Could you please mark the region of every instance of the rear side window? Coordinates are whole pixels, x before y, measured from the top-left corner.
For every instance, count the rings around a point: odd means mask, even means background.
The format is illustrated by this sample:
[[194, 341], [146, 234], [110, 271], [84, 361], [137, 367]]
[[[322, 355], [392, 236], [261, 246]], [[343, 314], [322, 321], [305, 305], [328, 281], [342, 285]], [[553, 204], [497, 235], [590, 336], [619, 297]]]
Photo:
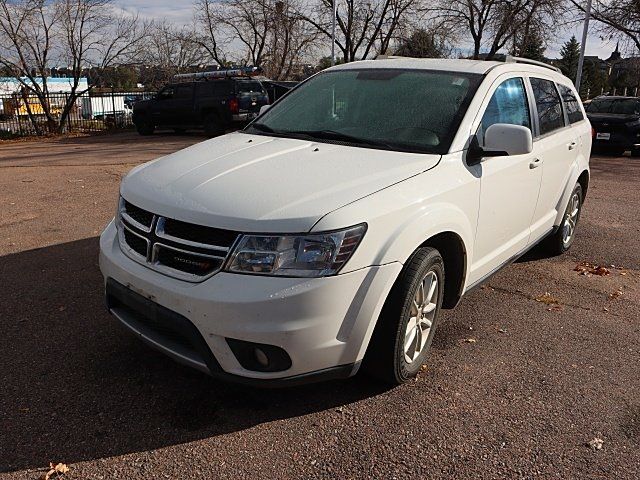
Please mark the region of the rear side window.
[[180, 99], [186, 99], [191, 98], [193, 89], [191, 85], [177, 85], [179, 86], [174, 87], [174, 94], [173, 98]]
[[564, 123], [561, 101], [556, 88], [554, 82], [548, 80], [535, 78], [530, 79], [537, 108], [540, 126], [540, 134], [543, 135], [563, 127]]
[[528, 103], [523, 81], [521, 78], [512, 78], [501, 83], [495, 91], [486, 109], [482, 119], [478, 136], [478, 140], [482, 143], [486, 129], [493, 124], [502, 123], [524, 126], [530, 129], [531, 125]]
[[580, 121], [584, 119], [582, 111], [580, 107], [580, 101], [576, 97], [572, 90], [564, 85], [558, 84], [559, 89], [566, 109], [569, 121], [572, 124]]

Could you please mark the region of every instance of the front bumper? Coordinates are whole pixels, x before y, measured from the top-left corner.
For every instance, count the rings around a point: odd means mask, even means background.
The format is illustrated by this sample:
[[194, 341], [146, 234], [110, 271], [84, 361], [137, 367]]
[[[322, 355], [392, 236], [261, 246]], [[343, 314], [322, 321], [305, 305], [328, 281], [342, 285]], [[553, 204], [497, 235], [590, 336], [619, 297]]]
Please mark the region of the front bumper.
[[[121, 252], [116, 236], [116, 229], [112, 222], [101, 235], [100, 267], [105, 278], [105, 287], [116, 283], [131, 292], [130, 298], [141, 299], [132, 311], [147, 312], [151, 309], [163, 309], [163, 317], [193, 326], [194, 331], [202, 340], [195, 355], [181, 348], [179, 342], [168, 341], [166, 336], [156, 336], [142, 328], [128, 309], [116, 307], [107, 295], [111, 311], [122, 323], [152, 346], [181, 362], [216, 376], [246, 380], [251, 383], [277, 381], [286, 385], [313, 379], [314, 374], [331, 378], [349, 376], [356, 373], [386, 296], [402, 267], [399, 263], [371, 267], [331, 277], [311, 279], [254, 276], [221, 272], [200, 283], [194, 284], [165, 276], [131, 260]], [[244, 368], [229, 347], [227, 338], [281, 347], [291, 359], [291, 366], [285, 370], [274, 372], [260, 372]]]

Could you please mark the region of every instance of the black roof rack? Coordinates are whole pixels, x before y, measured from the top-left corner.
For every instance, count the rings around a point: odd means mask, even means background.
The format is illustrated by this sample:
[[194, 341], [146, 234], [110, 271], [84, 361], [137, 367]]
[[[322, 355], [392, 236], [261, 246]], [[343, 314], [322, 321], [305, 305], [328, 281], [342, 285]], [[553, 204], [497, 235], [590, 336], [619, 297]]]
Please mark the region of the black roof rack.
[[188, 82], [189, 81], [204, 81], [223, 78], [234, 77], [244, 77], [242, 76], [250, 77], [261, 72], [260, 67], [240, 67], [238, 68], [234, 68], [215, 71], [181, 74], [177, 74], [172, 77], [174, 81]]

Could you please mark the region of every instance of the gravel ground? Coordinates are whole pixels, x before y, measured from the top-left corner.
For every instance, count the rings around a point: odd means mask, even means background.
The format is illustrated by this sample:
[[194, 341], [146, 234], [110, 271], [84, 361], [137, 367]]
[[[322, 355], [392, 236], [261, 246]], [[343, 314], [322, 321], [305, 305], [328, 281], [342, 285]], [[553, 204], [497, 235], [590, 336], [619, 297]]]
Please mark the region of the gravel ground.
[[[428, 365], [415, 382], [388, 391], [361, 378], [284, 390], [257, 390], [221, 383], [175, 363], [141, 344], [105, 313], [97, 256], [99, 232], [114, 213], [120, 177], [135, 165], [204, 139], [197, 136], [158, 135], [146, 138], [125, 134], [51, 141], [0, 143], [0, 372], [0, 479], [37, 479], [50, 462], [65, 462], [70, 468], [64, 479], [235, 478], [391, 478], [467, 479], [520, 478], [638, 479], [640, 473], [640, 161], [629, 158], [592, 158], [592, 179], [577, 238], [569, 254], [547, 259], [536, 249], [465, 298], [456, 310], [445, 312]], [[615, 266], [608, 277], [580, 275], [573, 269], [582, 261]], [[592, 449], [586, 444], [597, 437], [603, 440], [601, 449]]]

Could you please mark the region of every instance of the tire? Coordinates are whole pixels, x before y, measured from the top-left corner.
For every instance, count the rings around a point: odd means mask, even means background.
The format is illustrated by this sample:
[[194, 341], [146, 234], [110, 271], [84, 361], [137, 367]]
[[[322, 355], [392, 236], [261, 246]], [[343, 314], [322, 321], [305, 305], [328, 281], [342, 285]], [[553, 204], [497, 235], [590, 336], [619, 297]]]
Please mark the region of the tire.
[[579, 220], [582, 208], [583, 200], [583, 193], [581, 185], [578, 183], [574, 188], [571, 195], [566, 209], [563, 218], [562, 222], [556, 232], [549, 236], [546, 242], [546, 246], [549, 253], [553, 255], [559, 255], [568, 251], [575, 239], [575, 233]]
[[220, 119], [216, 114], [209, 114], [204, 120], [204, 129], [206, 136], [211, 137], [219, 136], [225, 133], [225, 127], [223, 123]]
[[149, 123], [143, 122], [141, 122], [136, 124], [136, 130], [140, 135], [145, 136], [151, 135], [154, 133], [155, 127], [155, 126]]
[[633, 148], [631, 151], [631, 156], [636, 158], [640, 157], [640, 148]]
[[[417, 250], [403, 269], [398, 279], [392, 288], [383, 308], [372, 336], [363, 364], [363, 369], [366, 374], [387, 384], [398, 385], [406, 382], [417, 374], [427, 357], [436, 328], [443, 299], [445, 275], [443, 259], [437, 249], [426, 247]], [[424, 320], [416, 323], [418, 309], [414, 305], [414, 300], [420, 297], [419, 289], [426, 286], [436, 279], [435, 289], [431, 297], [427, 294], [430, 307]], [[413, 341], [405, 342], [413, 337]], [[426, 328], [430, 321], [430, 328]], [[414, 336], [410, 336], [413, 329]], [[420, 349], [418, 342], [422, 345]]]

